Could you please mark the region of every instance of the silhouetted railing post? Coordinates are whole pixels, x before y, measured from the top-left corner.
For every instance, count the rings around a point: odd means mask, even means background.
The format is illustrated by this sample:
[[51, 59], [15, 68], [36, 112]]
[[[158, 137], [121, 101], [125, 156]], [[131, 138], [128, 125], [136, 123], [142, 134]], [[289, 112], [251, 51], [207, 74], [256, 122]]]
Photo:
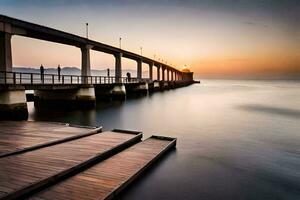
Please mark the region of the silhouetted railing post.
[[62, 77], [62, 84], [64, 84], [64, 74]]

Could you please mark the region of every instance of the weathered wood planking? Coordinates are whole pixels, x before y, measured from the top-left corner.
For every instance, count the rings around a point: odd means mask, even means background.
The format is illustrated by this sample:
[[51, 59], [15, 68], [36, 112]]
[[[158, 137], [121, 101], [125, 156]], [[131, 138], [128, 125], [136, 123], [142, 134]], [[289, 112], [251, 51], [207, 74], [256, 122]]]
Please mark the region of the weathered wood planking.
[[141, 173], [146, 169], [157, 159], [170, 148], [176, 146], [176, 139], [156, 136], [152, 136], [144, 141], [134, 145], [119, 153], [93, 166], [86, 170], [63, 181], [51, 187], [47, 188], [32, 196], [28, 199], [39, 200], [46, 200], [50, 199], [63, 200], [80, 200], [111, 199], [123, 189]]
[[39, 148], [74, 139], [89, 135], [94, 134], [101, 131], [101, 127], [98, 128], [86, 127], [71, 126], [67, 124], [58, 123], [50, 122], [41, 122], [19, 121], [0, 121], [0, 158], [2, 157], [11, 155]]
[[99, 161], [123, 149], [128, 146], [140, 141], [142, 134], [138, 133], [133, 134], [117, 132], [103, 132], [78, 139], [38, 149], [20, 154], [4, 157], [0, 159], [0, 199], [20, 199], [22, 195], [26, 194], [35, 190], [40, 187], [50, 184], [75, 172], [81, 170], [89, 165]]

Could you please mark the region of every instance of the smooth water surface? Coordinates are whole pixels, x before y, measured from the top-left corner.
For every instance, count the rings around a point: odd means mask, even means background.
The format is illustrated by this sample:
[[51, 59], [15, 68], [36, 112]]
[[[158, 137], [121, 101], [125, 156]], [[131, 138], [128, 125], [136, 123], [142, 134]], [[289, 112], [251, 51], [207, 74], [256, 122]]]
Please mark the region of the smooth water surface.
[[177, 149], [167, 155], [141, 178], [129, 187], [127, 191], [120, 195], [120, 199], [132, 200], [163, 199], [263, 199], [300, 199], [300, 82], [277, 81], [271, 82], [252, 81], [204, 80], [201, 84], [195, 84], [188, 87], [156, 93], [151, 96], [128, 100], [122, 103], [98, 104], [96, 110], [84, 111], [36, 111], [31, 103], [29, 104], [30, 116], [31, 120], [57, 121], [83, 125], [102, 125], [105, 130], [116, 128], [139, 130], [143, 131], [145, 137], [155, 134], [178, 137]]

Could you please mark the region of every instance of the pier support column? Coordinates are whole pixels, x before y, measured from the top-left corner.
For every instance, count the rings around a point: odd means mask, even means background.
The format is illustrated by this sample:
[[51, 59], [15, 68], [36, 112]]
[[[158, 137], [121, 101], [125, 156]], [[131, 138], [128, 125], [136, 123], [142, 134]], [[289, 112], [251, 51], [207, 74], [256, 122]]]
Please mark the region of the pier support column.
[[[92, 47], [91, 45], [87, 45], [83, 47], [81, 47], [82, 62], [81, 69], [81, 75], [84, 76], [91, 76], [90, 58], [90, 50]], [[81, 81], [85, 84], [88, 84], [88, 78], [85, 78]]]
[[165, 81], [165, 69], [166, 68], [162, 67], [162, 81]]
[[96, 99], [98, 100], [111, 101], [113, 100], [122, 101], [126, 99], [126, 89], [124, 84], [122, 83], [114, 83], [112, 84], [99, 84], [95, 85], [95, 89]]
[[150, 63], [149, 66], [149, 78], [152, 82], [153, 78], [153, 67], [154, 63]]
[[138, 59], [137, 62], [137, 79], [142, 79], [142, 59]]
[[12, 35], [9, 33], [4, 32], [0, 32], [0, 71], [4, 71], [11, 72], [12, 70], [12, 58], [11, 43], [11, 39]]
[[148, 93], [148, 83], [146, 82], [140, 82], [138, 83], [133, 83], [125, 84], [126, 92], [127, 96], [130, 97], [136, 96], [147, 95]]
[[28, 116], [28, 113], [26, 99], [25, 90], [24, 86], [19, 88], [9, 88], [2, 90], [1, 88], [0, 93], [0, 120], [27, 120]]
[[95, 107], [96, 98], [95, 97], [95, 90], [93, 86], [91, 85], [83, 85], [75, 89], [57, 89], [37, 90], [34, 91], [34, 105], [38, 107], [59, 108], [83, 109], [89, 109]]
[[174, 72], [175, 71], [171, 70], [171, 81], [175, 80], [174, 79]]
[[169, 78], [169, 72], [170, 72], [168, 68], [167, 70], [167, 81], [171, 80]]
[[116, 80], [115, 81], [116, 83], [120, 83], [121, 82], [122, 72], [122, 66], [121, 62], [122, 58], [122, 53], [116, 53], [118, 54], [114, 54], [115, 58], [115, 76]]
[[160, 72], [161, 66], [159, 66], [161, 65], [157, 66], [157, 80], [160, 81]]

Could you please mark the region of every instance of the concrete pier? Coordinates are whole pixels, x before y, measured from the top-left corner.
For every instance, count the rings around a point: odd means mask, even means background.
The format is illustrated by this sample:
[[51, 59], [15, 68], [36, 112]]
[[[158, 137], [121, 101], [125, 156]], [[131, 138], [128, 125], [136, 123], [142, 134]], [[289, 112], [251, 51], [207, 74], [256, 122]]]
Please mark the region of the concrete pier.
[[87, 109], [95, 107], [96, 100], [95, 95], [95, 90], [93, 86], [87, 85], [83, 85], [75, 89], [62, 89], [40, 90], [35, 90], [34, 93], [34, 105], [38, 107], [55, 107], [68, 108]]
[[161, 90], [160, 87], [160, 82], [158, 81], [155, 81], [148, 83], [148, 89], [149, 93], [151, 93], [156, 92]]
[[122, 101], [126, 99], [126, 92], [125, 85], [122, 83], [116, 83], [114, 84], [107, 84], [95, 85], [95, 92], [96, 100], [99, 101], [103, 100], [106, 101], [110, 101], [115, 100]]
[[160, 83], [160, 87], [162, 91], [165, 90], [169, 90], [170, 89], [169, 84], [169, 82], [167, 81], [161, 81]]
[[11, 87], [4, 88], [0, 88], [0, 119], [5, 119], [5, 120], [9, 119], [14, 120], [26, 120], [28, 117], [28, 113], [26, 100], [25, 89], [24, 87], [20, 87], [10, 86]]
[[136, 96], [147, 95], [148, 93], [148, 83], [146, 82], [141, 82], [137, 83], [129, 83], [125, 84], [125, 85], [127, 96]]
[[[121, 100], [126, 100], [126, 95], [131, 96], [147, 95], [149, 90], [150, 92], [185, 86], [194, 83], [193, 76], [193, 72], [181, 71], [160, 61], [122, 49], [105, 44], [86, 38], [44, 26], [5, 16], [0, 14], [0, 105], [1, 117], [8, 119], [12, 118], [17, 119], [24, 119], [28, 117], [25, 90], [34, 90], [34, 102], [37, 107], [57, 107], [62, 106], [62, 108], [74, 107], [76, 109], [81, 109], [90, 108], [95, 106], [96, 99]], [[75, 75], [62, 75], [61, 79], [57, 74], [44, 74], [42, 77], [40, 73], [29, 73], [13, 72], [12, 67], [12, 58], [11, 39], [14, 35], [47, 41], [72, 46], [81, 50], [81, 76]], [[91, 76], [90, 50], [114, 55], [115, 59], [115, 75], [110, 77], [98, 76]], [[130, 80], [126, 77], [122, 77], [122, 57], [137, 61], [137, 78]], [[149, 78], [142, 79], [142, 68], [143, 64], [149, 64]], [[153, 82], [153, 66], [157, 68], [157, 80]]]

